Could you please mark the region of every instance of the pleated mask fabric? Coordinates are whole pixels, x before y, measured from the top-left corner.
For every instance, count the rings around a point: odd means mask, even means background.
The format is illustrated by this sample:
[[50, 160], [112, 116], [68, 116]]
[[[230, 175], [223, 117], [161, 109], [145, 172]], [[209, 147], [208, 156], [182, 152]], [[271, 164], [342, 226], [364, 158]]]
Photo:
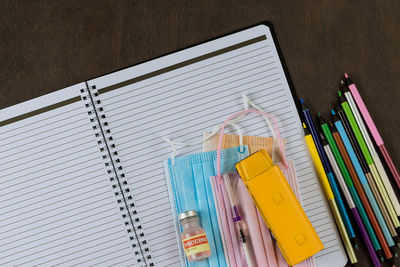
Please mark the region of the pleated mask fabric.
[[[174, 218], [176, 225], [179, 225], [177, 218], [179, 213], [189, 210], [195, 210], [199, 216], [201, 224], [205, 231], [212, 251], [212, 256], [206, 260], [195, 262], [188, 262], [186, 259], [186, 265], [191, 267], [222, 266], [220, 267], [228, 266], [225, 257], [223, 240], [221, 236], [216, 207], [210, 181], [210, 177], [217, 175], [217, 155], [216, 151], [212, 151], [176, 157], [172, 160], [171, 158], [164, 161], [165, 172], [170, 186], [170, 194], [173, 200], [172, 203], [175, 209]], [[242, 147], [235, 147], [227, 149], [221, 151], [221, 169], [222, 173], [235, 171], [235, 164], [249, 155], [247, 146]], [[182, 228], [176, 227], [180, 230]]]

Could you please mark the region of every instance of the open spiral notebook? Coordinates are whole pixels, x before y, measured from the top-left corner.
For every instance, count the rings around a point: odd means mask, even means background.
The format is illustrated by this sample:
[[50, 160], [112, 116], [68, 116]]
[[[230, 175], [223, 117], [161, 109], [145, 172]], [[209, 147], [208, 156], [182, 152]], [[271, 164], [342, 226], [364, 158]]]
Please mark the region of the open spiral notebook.
[[[169, 157], [170, 147], [160, 136], [167, 135], [175, 139], [198, 139], [229, 115], [242, 109], [240, 93], [245, 92], [259, 106], [276, 117], [283, 136], [287, 141], [287, 156], [294, 160], [304, 208], [325, 247], [316, 257], [317, 266], [343, 266], [347, 260], [303, 139], [303, 133], [293, 97], [289, 79], [271, 24], [253, 27], [119, 71], [97, 78], [0, 110], [0, 265], [24, 266], [49, 265], [87, 266], [91, 265], [168, 266], [179, 266], [183, 263], [177, 239], [163, 166], [163, 159]], [[268, 135], [263, 121], [255, 117], [247, 120], [241, 125], [248, 135]], [[177, 149], [179, 154], [202, 151], [200, 146]]]

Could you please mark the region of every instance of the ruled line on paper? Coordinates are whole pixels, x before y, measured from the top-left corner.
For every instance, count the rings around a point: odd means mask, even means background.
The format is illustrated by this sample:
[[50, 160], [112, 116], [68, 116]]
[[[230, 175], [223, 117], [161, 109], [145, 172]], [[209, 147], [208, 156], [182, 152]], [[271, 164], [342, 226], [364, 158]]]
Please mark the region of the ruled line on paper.
[[[118, 240], [124, 238], [121, 236], [111, 239], [108, 239], [101, 243], [100, 243], [90, 246], [87, 248], [88, 250], [92, 248], [97, 247], [101, 245], [109, 244], [113, 241]], [[43, 262], [42, 262], [38, 265], [41, 265], [49, 263], [52, 261], [75, 254], [77, 252], [74, 252], [67, 254], [60, 257], [56, 258]], [[113, 244], [114, 245], [104, 247], [102, 248], [103, 250], [112, 247], [116, 246]], [[92, 254], [93, 252], [90, 253], [79, 257], [74, 258], [76, 259], [75, 260], [81, 257]], [[29, 261], [25, 262], [15, 266], [20, 266], [29, 262]], [[64, 263], [69, 262], [71, 261], [66, 261], [66, 262], [62, 262], [61, 264], [66, 264]], [[107, 235], [103, 237], [107, 237], [110, 235]], [[97, 251], [101, 251], [102, 250], [97, 250]]]
[[[24, 153], [28, 151], [27, 150], [23, 150], [15, 152], [14, 151], [15, 149], [23, 146], [27, 144], [23, 144], [21, 145], [16, 147], [10, 148], [7, 150], [12, 150], [13, 152], [12, 156], [13, 155], [16, 155], [20, 153]], [[66, 138], [77, 135], [77, 134], [81, 134], [82, 133], [87, 132], [87, 130], [82, 130], [84, 131], [77, 132], [63, 138]], [[41, 144], [33, 147], [29, 147], [30, 150], [36, 149], [36, 148], [44, 146]], [[9, 156], [5, 156], [0, 158], [1, 159], [7, 158]], [[72, 141], [68, 141], [67, 143], [74, 141], [73, 139]], [[28, 154], [27, 156], [29, 156]]]
[[[91, 233], [85, 236], [78, 236], [80, 237], [74, 239], [67, 242], [61, 243], [55, 246], [52, 246], [52, 248], [63, 246], [66, 244], [77, 241], [77, 240], [89, 237], [94, 235], [92, 234], [97, 234], [102, 233], [103, 229], [99, 231], [94, 233]], [[115, 222], [120, 220], [113, 220], [111, 221], [106, 221], [98, 225], [94, 226], [93, 226], [89, 229], [85, 229], [78, 232], [76, 232], [69, 236], [69, 237], [77, 234], [80, 234], [88, 230], [92, 230], [97, 228], [98, 227], [103, 226], [110, 223], [111, 222]], [[17, 248], [23, 249], [23, 246], [26, 246], [32, 244], [30, 243], [36, 244], [33, 242], [29, 243], [26, 243], [22, 246], [18, 246], [9, 248], [6, 250], [2, 251], [3, 253], [7, 251], [7, 250], [11, 250]], [[29, 248], [30, 249], [34, 249], [42, 246], [46, 246], [46, 242], [45, 244], [34, 245]], [[20, 253], [22, 251], [18, 251], [13, 253], [6, 256], [7, 257]], [[39, 253], [44, 251], [48, 249], [49, 248], [46, 248], [41, 251], [39, 251]], [[69, 249], [66, 247], [62, 248], [65, 249]], [[32, 254], [32, 255], [38, 253], [36, 252]], [[6, 257], [0, 257], [0, 259], [1, 259]], [[32, 256], [31, 255], [27, 255], [30, 256]], [[70, 230], [72, 229], [67, 229]]]
[[[22, 241], [25, 239], [41, 234], [48, 232], [48, 229], [44, 229], [46, 230], [29, 235], [24, 235], [19, 239], [15, 239], [6, 243], [1, 244], [0, 246], [6, 246], [13, 243], [13, 242]], [[52, 227], [53, 230], [59, 228], [64, 227], [67, 225], [72, 224], [75, 222], [73, 221], [66, 223], [53, 228]], [[60, 233], [65, 232], [75, 228], [76, 227], [72, 227], [70, 228], [64, 229], [57, 232]], [[87, 216], [81, 219], [82, 220], [93, 217], [99, 215], [97, 214], [92, 214], [89, 216]], [[44, 237], [42, 237], [34, 241], [35, 242], [41, 239], [43, 239], [51, 236], [52, 235], [48, 235]], [[108, 217], [108, 215], [105, 217], [101, 217], [100, 220], [104, 219]], [[10, 236], [8, 237], [4, 237], [3, 240], [9, 238]], [[41, 227], [45, 226], [46, 225], [41, 225]], [[28, 243], [24, 243], [25, 246]], [[9, 248], [7, 249], [11, 249], [13, 248]], [[111, 208], [110, 210], [107, 211], [111, 211]], [[86, 230], [81, 230], [84, 231]]]
[[[54, 157], [46, 161], [35, 164], [32, 164], [30, 167], [29, 165], [25, 167], [25, 170], [29, 170], [29, 169], [38, 167], [39, 166], [45, 165], [48, 163], [53, 162], [57, 160], [61, 159], [65, 157], [65, 155], [62, 155], [63, 153], [64, 152], [77, 147], [79, 146], [72, 146], [74, 147], [70, 147], [63, 151], [58, 151], [54, 153], [47, 155], [41, 158], [42, 159], [49, 156], [61, 155], [58, 157]], [[82, 149], [77, 151], [72, 152], [75, 153], [77, 153], [85, 151], [87, 151], [86, 147]], [[19, 170], [17, 170], [11, 173], [6, 173], [6, 175], [2, 177], [4, 177], [8, 175], [14, 174], [19, 172]], [[25, 164], [31, 163], [35, 161], [37, 161], [37, 159], [32, 159], [34, 160], [25, 161]], [[19, 166], [20, 165], [15, 165], [7, 168], [7, 170], [9, 170]], [[35, 173], [47, 169], [47, 167], [34, 172]], [[83, 156], [88, 156], [92, 154], [90, 153], [86, 154]], [[72, 160], [66, 162], [69, 162], [74, 160], [76, 159], [72, 159]], [[0, 171], [4, 171], [5, 170], [0, 170]], [[34, 173], [29, 173], [29, 174], [33, 174]], [[0, 178], [2, 178], [1, 175]]]
[[[29, 184], [28, 186], [22, 187], [17, 187], [19, 188], [12, 191], [13, 190], [7, 190], [8, 194], [8, 195], [12, 195], [13, 193], [26, 191], [27, 192], [18, 194], [20, 198], [21, 197], [28, 194], [34, 193], [37, 191], [45, 189], [49, 186], [45, 183], [47, 183], [60, 177], [61, 176], [51, 176], [51, 178], [47, 180], [43, 180], [38, 182], [34, 184]], [[81, 174], [80, 172], [79, 174], [75, 176], [70, 178], [70, 180], [73, 180], [80, 177], [92, 174], [94, 172], [102, 170], [103, 169], [97, 168], [99, 169], [91, 170], [88, 172]], [[52, 182], [50, 186], [54, 186], [58, 184], [64, 183], [66, 181], [59, 181], [57, 182]], [[95, 164], [90, 166], [85, 166], [88, 170], [91, 166], [92, 167], [97, 165]], [[34, 187], [39, 185], [43, 185], [43, 187], [37, 188]], [[0, 200], [6, 202], [12, 199], [7, 199], [5, 200]], [[11, 186], [7, 187], [2, 188], [7, 189], [13, 187]], [[93, 177], [89, 178], [87, 179], [93, 179], [91, 178]], [[31, 183], [33, 179], [31, 179]], [[32, 190], [28, 190], [31, 189], [32, 187]], [[70, 172], [73, 173], [75, 172]]]
[[[20, 144], [18, 145], [22, 146], [25, 144], [23, 143], [21, 144], [21, 140], [25, 140], [27, 139], [38, 135], [43, 136], [47, 132], [42, 132], [31, 136], [27, 136], [20, 139], [11, 141], [7, 141], [6, 145], [7, 144], [8, 145], [19, 142]], [[67, 130], [68, 131], [74, 130], [83, 126], [85, 124], [81, 124], [74, 127], [68, 127]], [[63, 125], [59, 128], [66, 126], [70, 126], [69, 125], [77, 122], [78, 121], [73, 121], [75, 122], [71, 122]], [[52, 137], [58, 134], [60, 134], [60, 132], [53, 135], [47, 135], [45, 138], [48, 138]], [[45, 137], [39, 139], [37, 140], [33, 140], [36, 141], [43, 140], [44, 138]], [[7, 150], [16, 148], [18, 147], [14, 147], [12, 148], [8, 148]], [[0, 153], [5, 152], [5, 149], [4, 151], [0, 151]]]
[[[30, 131], [34, 130], [51, 125], [52, 123], [51, 121], [51, 123], [43, 125], [41, 125], [36, 128], [28, 128], [27, 130], [27, 125], [22, 125], [15, 128], [12, 128], [8, 130], [3, 131], [2, 134], [4, 134], [8, 133], [12, 131], [18, 130], [22, 128], [25, 128], [26, 130], [22, 132], [19, 132], [18, 135], [26, 133]], [[74, 111], [78, 111], [78, 113], [81, 109], [80, 107], [76, 107], [66, 111], [61, 111], [63, 112], [54, 115], [54, 116], [65, 115], [70, 113]], [[35, 120], [33, 124], [37, 125], [37, 123], [52, 119], [50, 118], [52, 117], [47, 117], [39, 120]], [[1, 142], [4, 139], [0, 139]]]
[[[22, 196], [26, 195], [38, 192], [38, 191], [45, 190], [49, 187], [48, 186], [37, 189], [33, 190], [32, 190], [23, 194], [20, 194], [19, 197], [24, 197]], [[77, 182], [65, 186], [59, 187], [57, 187], [57, 190], [61, 190], [65, 189], [69, 187], [75, 186], [81, 184], [81, 182], [79, 179]], [[13, 205], [17, 203], [18, 203], [18, 201], [9, 203], [9, 202], [15, 198], [9, 198], [11, 199], [0, 200], [3, 202], [7, 203], [7, 206]], [[31, 201], [35, 199], [35, 198], [39, 198], [42, 196], [40, 195], [33, 195], [32, 197], [22, 199], [25, 201]], [[93, 176], [88, 178], [87, 177], [86, 181], [90, 181], [95, 179], [99, 177], [97, 176]], [[65, 183], [65, 181], [64, 181], [63, 181], [56, 183], [52, 183], [51, 186], [60, 185], [58, 184]], [[82, 177], [81, 175], [77, 176], [74, 178]], [[4, 207], [7, 207], [5, 206], [1, 207], [0, 208], [0, 209]], [[35, 202], [35, 204], [38, 203], [40, 202]], [[40, 200], [43, 201], [45, 200]]]
[[[74, 143], [75, 144], [74, 146], [69, 148], [69, 149], [77, 147], [83, 144], [84, 143], [78, 143], [80, 139], [75, 139], [62, 144], [65, 145], [70, 143]], [[59, 146], [56, 146], [48, 148], [38, 151], [35, 151], [35, 154], [33, 155], [37, 155], [43, 152], [45, 152], [49, 151], [58, 147]], [[30, 154], [23, 156], [18, 158], [18, 159], [22, 159], [32, 157], [32, 155], [28, 155]], [[3, 163], [3, 167], [6, 163], [7, 164], [15, 161], [13, 160], [9, 160], [11, 161], [5, 162]], [[54, 154], [46, 154], [45, 157], [53, 155]], [[36, 159], [34, 158], [29, 161], [26, 162], [34, 161]], [[90, 137], [90, 135], [88, 135], [84, 137]], [[15, 155], [14, 153], [13, 156]], [[24, 152], [23, 150], [22, 152]], [[79, 144], [76, 144], [77, 143]]]
[[[8, 186], [2, 188], [2, 189], [6, 189], [17, 186], [19, 188], [14, 190], [17, 191], [20, 189], [24, 189], [28, 187], [19, 187], [22, 183], [22, 185], [26, 183], [26, 181], [22, 180], [18, 183], [12, 184]], [[83, 162], [81, 161], [73, 166], [75, 166], [86, 165], [84, 166], [88, 168], [94, 166], [98, 165], [97, 164], [91, 165], [87, 164], [87, 165], [84, 164], [93, 160], [91, 159]], [[45, 182], [50, 181], [64, 176], [64, 174], [56, 176], [52, 176], [52, 178], [48, 180]], [[34, 177], [29, 180], [31, 181], [45, 177], [46, 176], [37, 176], [39, 177]], [[70, 168], [68, 167], [65, 168], [60, 170], [65, 170]], [[73, 171], [69, 173], [66, 174], [70, 174], [75, 172]], [[47, 173], [50, 174], [54, 174], [52, 173]], [[13, 192], [15, 191], [11, 191], [9, 192]], [[38, 182], [41, 183], [43, 182]]]
[[[27, 174], [28, 175], [34, 174], [41, 171], [46, 170], [52, 167], [58, 166], [58, 164], [57, 164], [50, 166], [46, 166], [46, 168], [43, 168], [38, 171], [37, 171], [30, 173], [19, 176], [8, 180], [8, 181], [0, 183], [0, 184], [7, 183], [7, 182], [23, 178], [25, 178]], [[68, 166], [61, 169], [59, 169], [47, 174], [53, 174], [62, 170], [69, 169], [72, 167], [70, 166]], [[65, 162], [63, 163], [66, 163], [74, 161], [76, 159], [72, 159]], [[94, 153], [90, 153], [83, 155], [84, 156], [94, 155], [92, 154]], [[11, 174], [0, 177], [0, 178], [4, 178]], [[86, 161], [87, 162], [88, 162], [96, 158], [93, 158]], [[17, 173], [19, 172], [14, 172]], [[73, 164], [72, 166], [74, 166]], [[12, 174], [14, 174], [13, 172]]]

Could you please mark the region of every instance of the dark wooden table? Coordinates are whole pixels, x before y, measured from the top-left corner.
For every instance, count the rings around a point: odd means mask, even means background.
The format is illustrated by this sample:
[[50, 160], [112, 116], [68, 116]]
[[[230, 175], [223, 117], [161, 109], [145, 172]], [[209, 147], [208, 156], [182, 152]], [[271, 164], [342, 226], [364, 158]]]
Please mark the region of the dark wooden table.
[[[361, 93], [385, 141], [395, 163], [400, 166], [399, 140], [400, 130], [399, 116], [400, 92], [400, 2], [360, 1], [270, 1], [266, 0], [228, 1], [205, 0], [199, 1], [82, 1], [3, 1], [0, 10], [0, 109], [103, 74], [149, 59], [267, 20], [274, 23], [287, 64], [299, 96], [308, 100], [314, 109], [327, 113], [329, 106], [336, 102], [336, 91], [343, 72], [348, 72], [357, 83]], [[371, 266], [366, 252], [363, 248], [358, 252], [359, 266]], [[400, 266], [400, 259], [395, 262]]]

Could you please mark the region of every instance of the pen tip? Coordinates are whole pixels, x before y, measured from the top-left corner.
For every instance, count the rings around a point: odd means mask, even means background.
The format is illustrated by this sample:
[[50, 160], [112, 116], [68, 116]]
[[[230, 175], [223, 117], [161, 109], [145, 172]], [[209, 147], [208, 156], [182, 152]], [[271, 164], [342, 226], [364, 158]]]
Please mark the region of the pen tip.
[[345, 78], [349, 78], [348, 74], [346, 73], [344, 73]]
[[344, 85], [345, 84], [343, 80], [340, 81], [341, 85]]
[[342, 95], [341, 91], [339, 89], [338, 92], [339, 97], [343, 96]]
[[300, 100], [301, 104], [304, 104], [304, 101], [302, 97]]
[[321, 113], [316, 114], [319, 116], [317, 117], [321, 117]]
[[336, 114], [333, 108], [331, 111], [332, 115], [335, 115]]
[[306, 129], [306, 126], [304, 122], [301, 124], [303, 124], [303, 128]]

